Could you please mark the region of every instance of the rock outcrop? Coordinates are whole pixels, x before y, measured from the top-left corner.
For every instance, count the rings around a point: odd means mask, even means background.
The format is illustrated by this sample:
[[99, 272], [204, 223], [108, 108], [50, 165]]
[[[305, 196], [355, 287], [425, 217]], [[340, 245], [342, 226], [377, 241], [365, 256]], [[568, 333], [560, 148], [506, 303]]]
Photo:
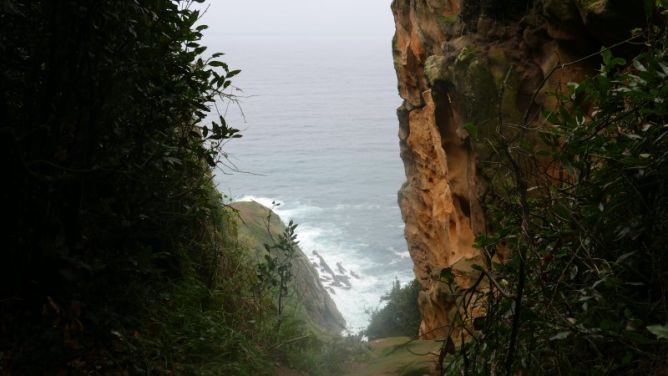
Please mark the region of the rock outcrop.
[[484, 144], [476, 144], [471, 138], [473, 132], [478, 140], [498, 130], [502, 118], [504, 124], [519, 126], [527, 119], [532, 123], [540, 122], [540, 110], [554, 105], [550, 92], [561, 91], [567, 82], [578, 81], [598, 67], [597, 59], [587, 59], [563, 66], [599, 50], [600, 46], [617, 42], [629, 36], [628, 30], [643, 22], [643, 5], [621, 0], [395, 0], [392, 5], [396, 26], [393, 49], [399, 92], [404, 101], [398, 110], [400, 146], [407, 180], [399, 191], [399, 202], [405, 224], [405, 234], [414, 264], [414, 271], [422, 287], [419, 304], [423, 320], [419, 331], [425, 339], [443, 336], [456, 311], [456, 296], [443, 280], [441, 270], [454, 271], [454, 280], [459, 287], [468, 288], [476, 274], [469, 265], [480, 262], [480, 254], [474, 245], [475, 237], [485, 230], [485, 218], [479, 199], [490, 183], [481, 178], [476, 161], [489, 152]]
[[[345, 328], [346, 322], [320, 280], [317, 272], [308, 258], [299, 248], [292, 263], [293, 269], [293, 279], [290, 287], [291, 291], [289, 304], [296, 304], [308, 321], [325, 331], [334, 334], [339, 334]], [[240, 241], [254, 254], [250, 257], [260, 262], [266, 252], [264, 244], [272, 244], [285, 229], [285, 226], [277, 215], [258, 203], [252, 202], [236, 202], [231, 205], [239, 213], [238, 228], [238, 234]]]

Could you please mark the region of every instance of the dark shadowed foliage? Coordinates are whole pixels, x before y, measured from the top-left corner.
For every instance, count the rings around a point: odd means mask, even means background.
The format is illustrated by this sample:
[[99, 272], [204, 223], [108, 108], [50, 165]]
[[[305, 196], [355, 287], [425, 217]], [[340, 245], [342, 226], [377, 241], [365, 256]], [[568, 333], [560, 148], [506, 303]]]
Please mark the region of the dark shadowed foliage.
[[461, 19], [475, 27], [478, 17], [485, 16], [495, 19], [509, 19], [520, 18], [525, 15], [530, 6], [533, 4], [533, 0], [470, 0], [462, 2]]
[[210, 167], [215, 165], [222, 140], [237, 137], [237, 131], [226, 126], [223, 118], [205, 127], [201, 124], [213, 99], [230, 85], [229, 78], [237, 74], [220, 61], [200, 59], [205, 49], [198, 41], [205, 26], [196, 26], [199, 15], [186, 1], [8, 1], [0, 4], [0, 111], [5, 184], [3, 206], [7, 235], [0, 262], [0, 373], [31, 374], [58, 371], [79, 373], [120, 369], [144, 373], [197, 369], [250, 369], [256, 363], [246, 361], [257, 349], [249, 344], [250, 329], [237, 312], [250, 313], [259, 308], [239, 292], [255, 271], [244, 266], [242, 257], [232, 246], [235, 231], [212, 183]]
[[380, 299], [388, 303], [380, 309], [372, 312], [370, 322], [365, 332], [366, 336], [371, 340], [386, 337], [407, 336], [412, 337], [417, 336], [421, 318], [417, 303], [420, 286], [416, 279], [402, 287], [397, 279], [391, 290]]
[[478, 141], [494, 147], [490, 157], [479, 161], [478, 168], [487, 190], [483, 203], [488, 226], [486, 233], [478, 236], [476, 243], [486, 258], [485, 264], [475, 267], [484, 272], [474, 286], [462, 293], [462, 303], [469, 312], [455, 319], [466, 329], [446, 341], [461, 339], [462, 348], [443, 350], [453, 356], [445, 358], [442, 374], [488, 375], [492, 374], [573, 375], [632, 375], [665, 374], [668, 364], [668, 309], [666, 289], [668, 285], [668, 260], [665, 250], [668, 239], [668, 59], [665, 3], [657, 2], [657, 24], [649, 19], [645, 28], [635, 30], [626, 43], [643, 50], [624, 59], [605, 47], [588, 57], [602, 60], [599, 71], [580, 83], [569, 83], [561, 92], [551, 93], [556, 105], [518, 127], [500, 118], [496, 133]]

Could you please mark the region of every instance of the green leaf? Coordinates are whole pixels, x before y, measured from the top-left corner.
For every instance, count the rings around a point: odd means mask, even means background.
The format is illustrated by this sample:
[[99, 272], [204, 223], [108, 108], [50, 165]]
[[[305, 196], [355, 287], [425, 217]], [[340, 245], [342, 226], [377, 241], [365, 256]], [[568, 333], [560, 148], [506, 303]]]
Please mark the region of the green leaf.
[[216, 165], [216, 163], [214, 159], [210, 154], [206, 154], [206, 156], [205, 157], [207, 162], [210, 167], [215, 167]]
[[647, 69], [641, 62], [636, 59], [637, 60], [633, 60], [633, 65], [638, 71], [642, 72], [646, 72], [647, 70]]
[[609, 66], [611, 62], [612, 58], [612, 54], [610, 50], [602, 47], [600, 52], [603, 62], [604, 66]]
[[612, 59], [611, 63], [613, 66], [616, 65], [626, 65], [626, 60], [622, 58], [618, 57], [616, 57]]
[[472, 123], [468, 123], [464, 125], [463, 128], [468, 132], [472, 139], [476, 139], [478, 136], [478, 128]]
[[215, 61], [210, 61], [208, 64], [213, 67], [220, 67], [224, 68], [227, 71], [229, 69], [227, 64], [223, 62], [214, 60]]
[[450, 283], [454, 282], [454, 274], [451, 267], [447, 267], [449, 268], [443, 268], [440, 272], [439, 277], [441, 281], [447, 281], [445, 282]]
[[235, 76], [241, 72], [241, 70], [232, 70], [227, 73], [226, 78], [228, 78], [228, 79]]
[[481, 235], [477, 236], [474, 243], [474, 247], [477, 248], [481, 248], [493, 245], [495, 245], [499, 242], [500, 238], [500, 236], [488, 236]]
[[660, 325], [656, 324], [658, 325], [653, 325], [647, 326], [647, 330], [653, 334], [659, 339], [668, 339], [668, 325]]
[[471, 268], [477, 271], [481, 271], [482, 272], [484, 270], [482, 266], [477, 264], [473, 264], [472, 263]]
[[560, 332], [550, 338], [551, 341], [557, 340], [561, 340], [565, 339], [570, 336], [571, 332], [569, 331], [564, 331]]

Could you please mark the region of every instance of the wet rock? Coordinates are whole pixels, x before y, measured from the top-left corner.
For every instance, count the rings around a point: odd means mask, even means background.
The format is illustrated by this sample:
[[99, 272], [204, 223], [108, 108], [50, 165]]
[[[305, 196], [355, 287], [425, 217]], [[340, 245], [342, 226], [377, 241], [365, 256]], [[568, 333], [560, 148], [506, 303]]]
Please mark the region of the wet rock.
[[337, 275], [334, 277], [334, 281], [332, 284], [333, 286], [340, 287], [346, 289], [351, 289], [352, 287], [349, 277], [342, 275]]
[[345, 268], [343, 266], [341, 262], [336, 262], [337, 270], [338, 270], [340, 274], [346, 274], [347, 272]]

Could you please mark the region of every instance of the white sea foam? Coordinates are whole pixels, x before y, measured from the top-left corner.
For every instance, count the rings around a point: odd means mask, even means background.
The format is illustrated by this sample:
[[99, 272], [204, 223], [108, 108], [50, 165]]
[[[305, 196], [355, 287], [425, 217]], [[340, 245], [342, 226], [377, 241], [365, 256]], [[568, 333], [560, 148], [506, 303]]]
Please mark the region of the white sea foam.
[[299, 218], [315, 212], [319, 212], [324, 209], [315, 206], [307, 205], [303, 205], [298, 203], [295, 205], [286, 206], [284, 201], [278, 199], [274, 199], [266, 197], [260, 197], [249, 195], [245, 195], [235, 201], [254, 201], [266, 207], [271, 209], [285, 222]]
[[[356, 242], [348, 238], [341, 229], [334, 225], [323, 226], [322, 223], [314, 223], [312, 216], [323, 218], [321, 213], [324, 209], [310, 205], [296, 204], [266, 197], [246, 196], [241, 197], [238, 201], [254, 201], [272, 209], [285, 223], [293, 219], [298, 225], [296, 232], [300, 246], [305, 254], [315, 263], [319, 263], [318, 259], [313, 256], [313, 250], [317, 252], [333, 270], [337, 270], [336, 264], [340, 263], [348, 272], [352, 287], [348, 289], [341, 287], [332, 287], [335, 293], [329, 293], [346, 320], [348, 333], [355, 333], [365, 328], [368, 324], [370, 312], [380, 307], [380, 298], [390, 287], [396, 277], [403, 282], [408, 281], [411, 275], [375, 275], [370, 270], [378, 265], [366, 251], [369, 245], [363, 242]], [[399, 260], [405, 259], [408, 255], [397, 251], [394, 247], [390, 247], [390, 251], [397, 255]], [[355, 278], [351, 272], [360, 278]], [[339, 209], [340, 205], [334, 208]]]
[[383, 207], [381, 205], [375, 204], [339, 204], [334, 207], [334, 210], [344, 210], [357, 209], [357, 210], [361, 209], [366, 210], [375, 210], [380, 209]]
[[[401, 102], [396, 93], [396, 77], [392, 64], [386, 64], [388, 51], [386, 38], [336, 38], [300, 39], [297, 44], [293, 38], [238, 38], [227, 35], [211, 42], [211, 48], [225, 50], [230, 64], [242, 68], [245, 73], [235, 77], [235, 83], [249, 96], [243, 99], [243, 112], [230, 110], [226, 121], [245, 128], [244, 137], [224, 146], [240, 170], [253, 173], [218, 176], [216, 181], [224, 192], [254, 195], [253, 199], [271, 207], [274, 200], [281, 204], [274, 210], [286, 221], [293, 219], [298, 224], [297, 234], [306, 255], [316, 248], [333, 270], [340, 261], [346, 269], [355, 271], [362, 279], [351, 278], [351, 290], [335, 289], [334, 298], [351, 328], [358, 329], [366, 325], [369, 316], [363, 310], [378, 307], [380, 296], [390, 288], [396, 276], [402, 282], [412, 277], [412, 262], [387, 250], [392, 245], [400, 252], [405, 246], [396, 192], [405, 179], [396, 136], [396, 106]], [[336, 73], [346, 71], [346, 81]]]

